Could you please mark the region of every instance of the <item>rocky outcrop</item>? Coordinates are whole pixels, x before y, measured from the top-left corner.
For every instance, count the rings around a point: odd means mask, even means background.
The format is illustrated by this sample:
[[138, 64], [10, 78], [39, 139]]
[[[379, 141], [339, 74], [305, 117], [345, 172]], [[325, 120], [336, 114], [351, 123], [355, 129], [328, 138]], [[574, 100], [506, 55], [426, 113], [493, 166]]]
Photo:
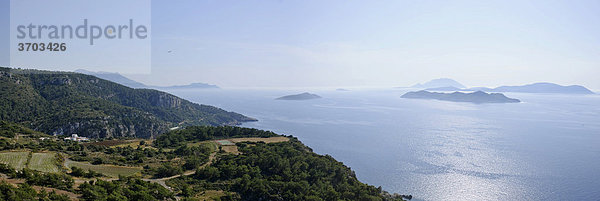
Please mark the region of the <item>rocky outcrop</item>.
[[153, 106], [168, 108], [178, 108], [180, 107], [182, 103], [182, 99], [172, 95], [164, 93], [159, 93], [161, 94], [155, 94], [150, 98], [150, 102], [151, 102]]

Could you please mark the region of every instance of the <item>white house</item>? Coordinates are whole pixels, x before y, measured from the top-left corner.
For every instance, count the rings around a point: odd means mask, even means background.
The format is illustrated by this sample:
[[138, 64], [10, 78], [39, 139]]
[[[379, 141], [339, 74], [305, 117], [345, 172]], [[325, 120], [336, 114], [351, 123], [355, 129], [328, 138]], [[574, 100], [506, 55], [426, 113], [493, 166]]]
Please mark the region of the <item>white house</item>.
[[64, 140], [70, 140], [79, 142], [84, 141], [88, 141], [90, 140], [86, 137], [80, 137], [76, 134], [72, 134], [72, 136], [70, 137], [64, 138]]

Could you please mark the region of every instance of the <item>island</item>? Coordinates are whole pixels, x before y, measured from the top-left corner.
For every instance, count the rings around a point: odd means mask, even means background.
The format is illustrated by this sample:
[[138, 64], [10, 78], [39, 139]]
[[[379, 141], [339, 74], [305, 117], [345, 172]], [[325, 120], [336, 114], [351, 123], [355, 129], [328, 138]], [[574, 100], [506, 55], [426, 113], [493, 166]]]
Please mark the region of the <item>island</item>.
[[154, 86], [151, 88], [162, 89], [217, 89], [221, 88], [216, 85], [205, 83], [192, 83], [187, 85], [182, 85], [164, 86]]
[[483, 103], [517, 103], [521, 100], [506, 97], [504, 94], [498, 93], [487, 93], [482, 91], [478, 91], [470, 93], [455, 92], [451, 93], [444, 93], [432, 92], [421, 90], [422, 91], [409, 92], [401, 96], [401, 98], [420, 99], [432, 99], [445, 101], [460, 102], [468, 102], [480, 104]]
[[594, 94], [592, 91], [582, 86], [578, 85], [562, 86], [557, 84], [551, 83], [542, 82], [540, 83], [535, 83], [526, 85], [518, 86], [501, 86], [493, 89], [490, 91], [499, 92], [508, 92], [529, 93], [544, 93], [567, 94]]
[[306, 92], [304, 93], [292, 95], [283, 96], [276, 99], [277, 100], [305, 100], [316, 99], [323, 98], [320, 96], [315, 94], [311, 94], [311, 93]]
[[74, 72], [93, 76], [106, 80], [126, 86], [132, 88], [151, 88], [144, 84], [128, 78], [118, 73], [106, 72], [96, 72], [90, 71], [83, 69], [79, 69], [74, 71]]
[[583, 86], [577, 85], [564, 86], [552, 83], [535, 83], [519, 86], [502, 86], [494, 88], [482, 87], [463, 88], [449, 87], [444, 87], [430, 88], [424, 89], [427, 91], [473, 91], [496, 92], [501, 92], [524, 93], [536, 93], [559, 94], [593, 94], [595, 93]]
[[[462, 89], [450, 86], [448, 87], [444, 87], [430, 88], [424, 89], [427, 91], [461, 91]], [[480, 90], [483, 91], [485, 90]]]
[[451, 87], [458, 88], [466, 88], [465, 86], [458, 82], [452, 79], [446, 78], [438, 78], [440, 79], [435, 79], [427, 82], [423, 84], [416, 84], [410, 87], [413, 88], [422, 88], [420, 89], [433, 88]]

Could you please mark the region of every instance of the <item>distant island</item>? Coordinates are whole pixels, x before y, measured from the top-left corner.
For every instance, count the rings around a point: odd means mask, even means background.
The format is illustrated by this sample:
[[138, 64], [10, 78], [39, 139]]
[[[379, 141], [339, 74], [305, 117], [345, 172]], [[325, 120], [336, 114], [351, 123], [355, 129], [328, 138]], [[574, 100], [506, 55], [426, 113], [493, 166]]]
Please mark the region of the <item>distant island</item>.
[[335, 90], [338, 91], [345, 91], [343, 92], [347, 91], [351, 91], [350, 90], [342, 88], [338, 88], [338, 89]]
[[542, 83], [536, 83], [518, 86], [502, 86], [494, 88], [481, 87], [465, 88], [459, 88], [451, 86], [430, 88], [424, 90], [431, 91], [474, 91], [497, 92], [505, 92], [528, 93], [544, 93], [567, 94], [595, 94], [591, 90], [579, 85], [564, 86], [552, 83], [540, 82]]
[[138, 88], [157, 89], [161, 90], [176, 89], [217, 89], [221, 88], [216, 85], [209, 84], [205, 83], [193, 83], [186, 85], [162, 86], [156, 86], [146, 85], [142, 83], [132, 80], [118, 73], [108, 72], [95, 72], [82, 69], [78, 69], [73, 72], [90, 75], [103, 79], [123, 85], [132, 88]]
[[161, 89], [218, 89], [220, 88], [216, 85], [209, 84], [205, 83], [190, 83], [192, 84], [184, 85], [165, 86], [164, 87], [158, 86], [151, 86], [152, 88]]
[[[448, 87], [442, 87], [430, 88], [424, 89], [427, 91], [459, 91], [463, 90], [463, 89], [455, 87], [450, 86]], [[483, 91], [485, 90], [480, 90]]]
[[303, 100], [318, 99], [323, 97], [313, 94], [305, 92], [305, 93], [298, 94], [292, 95], [283, 96], [276, 99], [277, 100]]
[[431, 92], [422, 90], [415, 92], [409, 92], [401, 96], [401, 98], [420, 99], [433, 99], [446, 101], [459, 102], [483, 103], [517, 103], [521, 100], [506, 97], [506, 96], [500, 93], [487, 93], [482, 91], [478, 91], [470, 93], [455, 92], [451, 93], [445, 93]]
[[489, 90], [495, 92], [508, 92], [531, 93], [550, 93], [571, 94], [594, 94], [592, 91], [582, 86], [578, 85], [563, 86], [556, 84], [552, 83], [548, 83], [542, 82], [544, 83], [535, 83], [526, 85], [518, 86], [502, 86]]
[[427, 82], [423, 84], [416, 84], [411, 87], [412, 88], [420, 88], [424, 89], [429, 88], [451, 87], [460, 88], [466, 88], [465, 86], [458, 82], [452, 79], [446, 78], [438, 78], [440, 79], [435, 79]]
[[79, 69], [74, 71], [74, 72], [83, 74], [90, 75], [106, 80], [126, 86], [132, 88], [152, 88], [144, 84], [130, 79], [118, 73], [104, 72], [95, 72], [82, 69]]

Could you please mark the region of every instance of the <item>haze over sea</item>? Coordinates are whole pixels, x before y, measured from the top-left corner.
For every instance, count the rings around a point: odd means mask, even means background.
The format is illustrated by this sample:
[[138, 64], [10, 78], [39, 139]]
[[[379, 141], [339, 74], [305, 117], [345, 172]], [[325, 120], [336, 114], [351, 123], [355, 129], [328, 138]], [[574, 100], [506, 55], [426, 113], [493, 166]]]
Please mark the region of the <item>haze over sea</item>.
[[522, 103], [495, 104], [478, 104], [406, 99], [399, 98], [406, 90], [399, 89], [338, 91], [332, 90], [310, 90], [324, 98], [305, 101], [281, 101], [274, 98], [305, 91], [260, 90], [173, 90], [169, 92], [192, 101], [216, 106], [257, 118], [259, 122], [247, 123], [242, 126], [271, 130], [281, 134], [294, 135], [319, 154], [328, 154], [352, 168], [361, 181], [377, 186], [381, 186], [387, 191], [413, 195], [415, 200], [600, 200], [600, 124], [600, 95], [573, 95], [506, 93], [508, 97], [521, 99]]

